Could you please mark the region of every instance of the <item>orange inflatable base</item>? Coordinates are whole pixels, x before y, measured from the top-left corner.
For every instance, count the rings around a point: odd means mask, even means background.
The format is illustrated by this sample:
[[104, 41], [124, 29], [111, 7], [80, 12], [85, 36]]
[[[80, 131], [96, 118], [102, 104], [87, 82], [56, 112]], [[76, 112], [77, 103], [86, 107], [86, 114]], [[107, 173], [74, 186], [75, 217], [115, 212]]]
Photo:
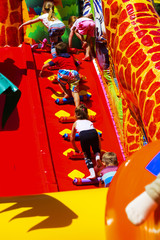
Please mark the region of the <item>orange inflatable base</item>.
[[136, 239], [145, 240], [151, 240], [160, 239], [160, 206], [154, 211], [144, 223], [139, 226], [135, 226], [129, 221], [125, 212], [125, 207], [135, 198], [145, 190], [145, 186], [151, 182], [156, 179], [156, 175], [160, 170], [160, 141], [155, 141], [145, 146], [139, 151], [135, 153], [131, 156], [123, 163], [121, 165], [113, 179], [109, 188], [106, 207], [105, 221], [106, 223], [106, 239], [127, 240], [138, 240]]

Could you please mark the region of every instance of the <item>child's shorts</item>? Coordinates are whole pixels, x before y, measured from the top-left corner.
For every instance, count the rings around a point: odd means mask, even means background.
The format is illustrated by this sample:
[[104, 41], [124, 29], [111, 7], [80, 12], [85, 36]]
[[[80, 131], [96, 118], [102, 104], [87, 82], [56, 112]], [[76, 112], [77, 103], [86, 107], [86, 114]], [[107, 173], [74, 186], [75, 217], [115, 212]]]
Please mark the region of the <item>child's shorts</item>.
[[95, 22], [92, 20], [87, 20], [83, 21], [79, 23], [78, 22], [77, 28], [78, 32], [82, 35], [87, 35], [93, 37], [95, 36]]
[[79, 80], [80, 82], [79, 73], [75, 70], [70, 70], [60, 69], [58, 72], [58, 81], [63, 85], [64, 85], [68, 84], [71, 91], [76, 93], [79, 92]]
[[62, 36], [64, 34], [66, 26], [65, 28], [65, 26], [63, 22], [59, 23], [54, 23], [50, 26], [48, 30], [49, 34], [49, 37], [53, 37]]

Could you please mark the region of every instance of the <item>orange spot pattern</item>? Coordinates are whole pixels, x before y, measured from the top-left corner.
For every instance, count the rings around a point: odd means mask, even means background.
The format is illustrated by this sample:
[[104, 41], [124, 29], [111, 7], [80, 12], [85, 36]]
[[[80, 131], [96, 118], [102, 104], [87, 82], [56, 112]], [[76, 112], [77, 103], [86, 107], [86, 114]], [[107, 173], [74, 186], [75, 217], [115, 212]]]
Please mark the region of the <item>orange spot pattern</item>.
[[[132, 5], [129, 0], [123, 0], [119, 1], [113, 0], [112, 1], [102, 0], [103, 4], [102, 3], [103, 8], [108, 44], [116, 71], [116, 75], [120, 89], [128, 104], [132, 113], [132, 117], [128, 115], [124, 109], [124, 123], [127, 127], [124, 126], [125, 151], [129, 154], [139, 149], [141, 143], [137, 144], [137, 128], [143, 126], [149, 142], [160, 138], [160, 69], [160, 35], [159, 18], [151, 2], [152, 1], [141, 0], [143, 1], [135, 0]], [[134, 119], [134, 125], [131, 120], [132, 118], [137, 120], [137, 123]]]
[[21, 7], [22, 1], [20, 0], [3, 0], [3, 4], [0, 4], [0, 43], [0, 47], [2, 47], [6, 45], [14, 46], [18, 46], [20, 44], [21, 40], [21, 36], [18, 30], [18, 28], [22, 20], [21, 21], [22, 17]]

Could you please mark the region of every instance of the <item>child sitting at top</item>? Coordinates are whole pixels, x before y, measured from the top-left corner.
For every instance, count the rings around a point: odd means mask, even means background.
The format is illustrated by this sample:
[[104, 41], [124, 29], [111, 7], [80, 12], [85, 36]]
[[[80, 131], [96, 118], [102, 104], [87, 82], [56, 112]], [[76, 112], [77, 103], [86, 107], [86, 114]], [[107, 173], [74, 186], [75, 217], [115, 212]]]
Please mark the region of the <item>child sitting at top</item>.
[[[71, 32], [70, 30], [69, 39], [69, 48], [73, 47], [72, 46], [72, 39], [74, 35], [75, 34], [80, 40], [82, 44], [82, 48], [86, 48], [86, 52], [85, 57], [81, 60], [90, 60], [91, 58], [92, 53], [91, 52], [91, 45], [92, 39], [95, 35], [95, 23], [92, 18], [92, 14], [89, 13], [88, 15], [79, 18], [75, 16], [71, 16], [68, 21], [68, 25], [69, 25]], [[84, 40], [84, 35], [87, 35], [86, 40]]]
[[113, 152], [105, 152], [102, 157], [102, 166], [99, 168], [95, 167], [95, 171], [97, 174], [97, 176], [101, 176], [101, 180], [99, 186], [103, 187], [107, 187], [111, 184], [110, 183], [118, 168], [118, 162], [116, 154]]
[[68, 84], [71, 91], [71, 93], [73, 97], [75, 105], [75, 107], [78, 107], [80, 103], [79, 90], [79, 83], [80, 79], [79, 74], [77, 70], [78, 63], [75, 60], [72, 55], [68, 54], [67, 51], [68, 47], [66, 43], [62, 42], [60, 42], [55, 46], [57, 57], [53, 59], [49, 62], [43, 65], [41, 70], [40, 72], [40, 76], [41, 78], [44, 70], [45, 69], [51, 66], [58, 66], [59, 69], [58, 74], [58, 83], [61, 89], [63, 90], [64, 94], [64, 98], [68, 98], [70, 97], [70, 93], [66, 87], [67, 83]]

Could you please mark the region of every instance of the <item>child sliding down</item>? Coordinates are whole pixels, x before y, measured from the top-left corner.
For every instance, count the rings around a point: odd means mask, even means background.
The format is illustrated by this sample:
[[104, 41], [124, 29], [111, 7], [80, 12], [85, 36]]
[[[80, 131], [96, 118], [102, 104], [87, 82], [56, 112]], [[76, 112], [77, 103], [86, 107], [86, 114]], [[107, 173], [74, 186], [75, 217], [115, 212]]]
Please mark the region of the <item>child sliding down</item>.
[[156, 179], [155, 181], [145, 187], [145, 191], [128, 204], [125, 210], [129, 220], [135, 225], [139, 225], [143, 223], [145, 221], [152, 211], [154, 211], [160, 203], [160, 174], [159, 174]]

